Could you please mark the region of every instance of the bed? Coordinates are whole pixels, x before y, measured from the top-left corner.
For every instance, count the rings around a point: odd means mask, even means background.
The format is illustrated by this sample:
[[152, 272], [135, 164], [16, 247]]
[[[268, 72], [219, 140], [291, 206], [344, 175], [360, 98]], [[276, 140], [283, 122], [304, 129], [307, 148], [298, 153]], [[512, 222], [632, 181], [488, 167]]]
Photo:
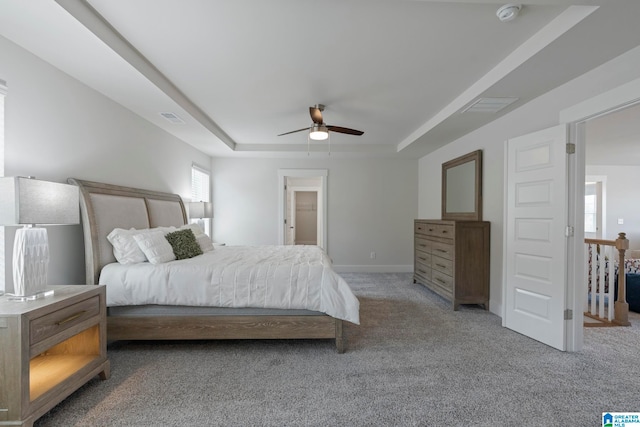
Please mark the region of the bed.
[[108, 239], [115, 230], [144, 230], [158, 234], [158, 230], [184, 228], [188, 222], [184, 204], [179, 195], [69, 178], [68, 182], [79, 187], [85, 250], [86, 284], [104, 284], [107, 288], [107, 340], [124, 340], [254, 339], [334, 339], [338, 353], [344, 352], [343, 320], [359, 324], [358, 302], [346, 283], [332, 270], [330, 260], [323, 251], [316, 247], [281, 246], [247, 247], [222, 246], [192, 258], [159, 263], [141, 262], [125, 265], [115, 261], [114, 248]]

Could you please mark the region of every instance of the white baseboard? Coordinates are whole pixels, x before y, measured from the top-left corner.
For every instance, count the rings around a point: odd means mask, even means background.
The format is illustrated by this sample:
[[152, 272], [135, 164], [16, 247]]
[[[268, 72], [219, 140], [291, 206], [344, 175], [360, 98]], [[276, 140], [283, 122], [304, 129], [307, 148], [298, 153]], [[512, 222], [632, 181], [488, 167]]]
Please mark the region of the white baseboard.
[[415, 270], [413, 265], [334, 265], [333, 268], [336, 272], [341, 273], [411, 273]]

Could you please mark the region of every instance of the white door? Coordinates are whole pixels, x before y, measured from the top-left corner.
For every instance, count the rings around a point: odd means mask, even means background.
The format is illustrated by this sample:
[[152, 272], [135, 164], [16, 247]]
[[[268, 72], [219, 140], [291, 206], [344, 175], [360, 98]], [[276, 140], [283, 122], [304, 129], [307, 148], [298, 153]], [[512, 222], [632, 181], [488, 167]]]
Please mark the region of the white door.
[[287, 232], [286, 245], [295, 245], [295, 239], [296, 217], [296, 197], [295, 192], [290, 189], [287, 189], [287, 208], [286, 206], [287, 215], [286, 234]]
[[507, 141], [507, 150], [505, 258], [505, 314], [503, 318], [503, 325], [525, 335], [561, 350], [566, 350], [564, 314], [567, 276], [567, 243], [565, 234], [568, 216], [567, 179], [567, 127], [562, 125], [512, 139]]

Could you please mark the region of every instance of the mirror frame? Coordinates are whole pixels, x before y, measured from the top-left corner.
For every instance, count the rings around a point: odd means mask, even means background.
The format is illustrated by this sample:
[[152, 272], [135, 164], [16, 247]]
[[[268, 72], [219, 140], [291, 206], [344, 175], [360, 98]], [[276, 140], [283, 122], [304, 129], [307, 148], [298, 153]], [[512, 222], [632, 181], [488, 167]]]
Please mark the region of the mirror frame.
[[[478, 150], [448, 161], [442, 164], [442, 220], [459, 220], [482, 221], [482, 150]], [[475, 161], [475, 175], [474, 192], [475, 196], [474, 207], [474, 212], [448, 212], [446, 208], [447, 204], [447, 174], [448, 170], [457, 166]]]

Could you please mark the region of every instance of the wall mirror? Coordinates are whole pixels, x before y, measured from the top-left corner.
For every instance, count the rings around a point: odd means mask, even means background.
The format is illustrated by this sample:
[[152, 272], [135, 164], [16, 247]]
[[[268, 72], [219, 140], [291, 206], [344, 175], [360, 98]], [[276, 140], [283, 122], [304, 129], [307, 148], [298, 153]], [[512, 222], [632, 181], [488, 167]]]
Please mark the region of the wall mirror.
[[442, 164], [442, 220], [465, 220], [482, 221], [482, 150], [477, 150]]

